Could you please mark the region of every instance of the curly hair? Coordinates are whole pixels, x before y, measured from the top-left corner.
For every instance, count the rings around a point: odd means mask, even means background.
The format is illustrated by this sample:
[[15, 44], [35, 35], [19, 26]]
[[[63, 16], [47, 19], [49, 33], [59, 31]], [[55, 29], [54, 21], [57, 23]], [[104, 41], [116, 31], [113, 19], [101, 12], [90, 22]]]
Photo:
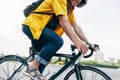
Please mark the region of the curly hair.
[[89, 0], [81, 0], [80, 4], [79, 4], [76, 6], [80, 8], [87, 4], [87, 1]]

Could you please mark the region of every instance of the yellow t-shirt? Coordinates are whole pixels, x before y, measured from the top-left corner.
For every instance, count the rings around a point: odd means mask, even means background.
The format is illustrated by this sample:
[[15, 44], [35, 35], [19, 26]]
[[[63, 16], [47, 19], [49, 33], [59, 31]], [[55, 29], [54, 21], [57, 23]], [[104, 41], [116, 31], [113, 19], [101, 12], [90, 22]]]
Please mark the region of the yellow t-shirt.
[[[69, 19], [70, 23], [74, 23], [75, 22], [75, 18], [73, 13], [73, 9], [70, 9], [69, 13], [67, 13], [67, 0], [46, 0], [35, 10], [34, 11], [34, 12], [38, 12], [49, 13], [55, 13], [56, 17], [58, 15], [64, 15], [68, 16], [68, 21]], [[44, 28], [48, 23], [51, 19], [52, 17], [52, 15], [44, 14], [30, 14], [25, 20], [23, 23], [25, 25], [29, 26], [30, 29], [35, 40], [36, 38], [37, 40], [39, 39], [43, 29], [44, 29]], [[64, 32], [61, 26], [59, 26], [55, 31], [58, 35], [62, 35], [63, 31]]]

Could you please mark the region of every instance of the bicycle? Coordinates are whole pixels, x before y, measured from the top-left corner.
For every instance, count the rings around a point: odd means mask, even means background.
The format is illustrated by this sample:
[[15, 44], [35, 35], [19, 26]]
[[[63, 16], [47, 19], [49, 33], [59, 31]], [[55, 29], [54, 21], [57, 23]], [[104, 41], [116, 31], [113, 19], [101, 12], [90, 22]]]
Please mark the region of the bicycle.
[[[65, 75], [64, 80], [112, 80], [106, 73], [102, 71], [97, 68], [91, 66], [83, 65], [79, 62], [76, 60], [83, 54], [80, 52], [76, 52], [75, 50], [75, 46], [73, 45], [71, 45], [71, 48], [72, 54], [62, 54], [64, 53], [55, 54], [56, 57], [62, 57], [69, 58], [69, 61], [59, 70], [54, 74], [47, 79], [50, 80], [54, 80], [69, 67], [72, 66], [73, 66], [71, 70]], [[30, 53], [30, 54], [27, 58], [23, 58], [19, 56], [15, 55], [7, 55], [0, 58], [0, 80], [31, 80], [30, 78], [24, 75], [23, 74], [23, 70], [24, 72], [29, 64], [28, 61], [32, 56], [34, 59], [35, 55], [39, 52], [36, 52], [34, 48], [30, 47], [29, 51]], [[88, 58], [88, 57], [92, 56], [93, 52], [94, 52], [92, 48], [90, 46], [89, 48], [90, 50], [90, 54], [86, 54], [88, 55], [84, 56], [84, 58]], [[99, 45], [95, 45], [95, 47], [99, 47]]]

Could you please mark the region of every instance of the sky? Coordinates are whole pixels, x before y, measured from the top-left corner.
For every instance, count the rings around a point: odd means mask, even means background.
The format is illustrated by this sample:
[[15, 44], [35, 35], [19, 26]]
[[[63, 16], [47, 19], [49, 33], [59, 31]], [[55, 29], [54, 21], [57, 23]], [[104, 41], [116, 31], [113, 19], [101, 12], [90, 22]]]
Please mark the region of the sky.
[[[120, 0], [88, 0], [88, 1], [87, 5], [81, 8], [76, 8], [74, 12], [75, 12], [76, 19], [78, 24], [80, 25], [89, 41], [89, 42], [99, 44], [101, 52], [104, 54], [105, 59], [111, 58], [120, 59], [120, 19], [120, 4], [119, 6]], [[31, 45], [30, 40], [23, 34], [21, 29], [22, 27], [21, 25], [25, 19], [25, 18], [23, 14], [23, 9], [32, 2], [36, 0], [1, 0], [0, 3], [0, 43], [0, 53], [8, 54], [12, 54], [23, 55], [25, 56], [29, 54], [28, 52]], [[70, 51], [69, 47], [71, 42], [65, 34], [62, 36], [64, 40], [64, 46], [58, 51], [61, 52], [69, 53]]]

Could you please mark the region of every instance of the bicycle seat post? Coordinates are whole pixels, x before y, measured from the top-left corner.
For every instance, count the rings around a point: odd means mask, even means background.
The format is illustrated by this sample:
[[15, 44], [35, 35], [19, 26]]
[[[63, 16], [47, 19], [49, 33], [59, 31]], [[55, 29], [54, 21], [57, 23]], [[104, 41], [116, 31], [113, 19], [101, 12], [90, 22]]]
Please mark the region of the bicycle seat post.
[[34, 47], [30, 47], [29, 50], [29, 55], [31, 58], [31, 55], [34, 60], [36, 52], [36, 51]]

